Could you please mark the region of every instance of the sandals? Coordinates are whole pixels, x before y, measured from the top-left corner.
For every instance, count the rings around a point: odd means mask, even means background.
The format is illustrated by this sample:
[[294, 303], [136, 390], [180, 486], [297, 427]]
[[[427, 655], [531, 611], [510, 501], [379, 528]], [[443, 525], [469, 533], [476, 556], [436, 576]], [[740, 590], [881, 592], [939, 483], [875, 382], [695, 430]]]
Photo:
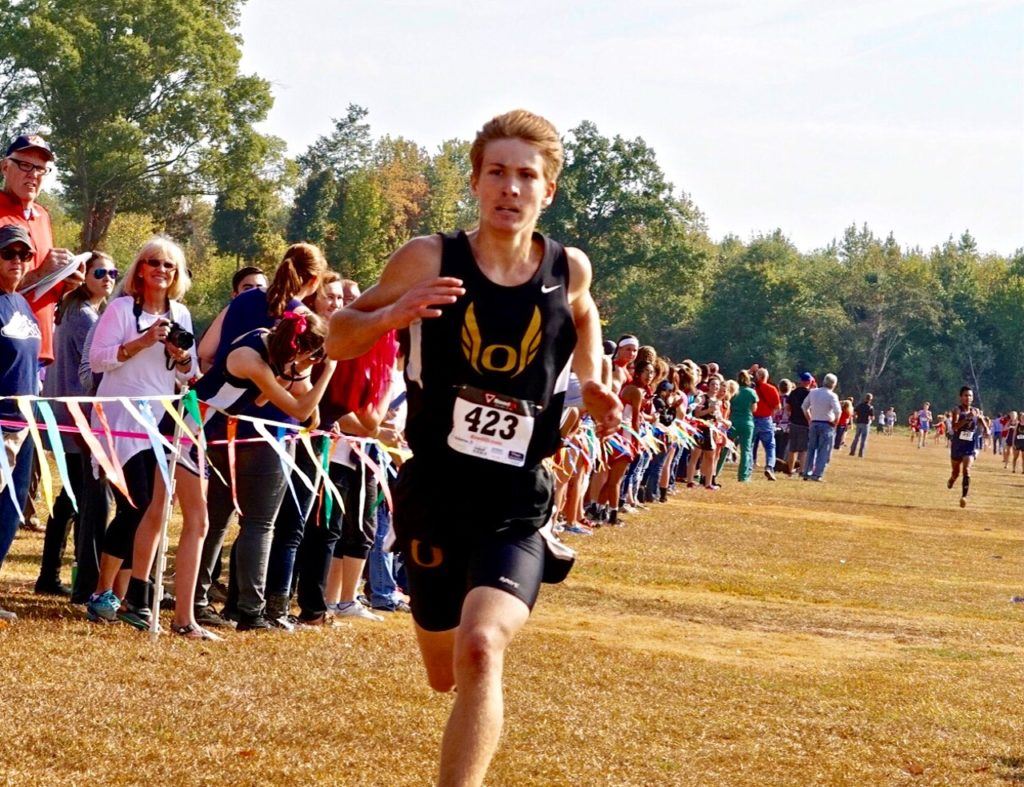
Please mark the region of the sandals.
[[222, 641], [223, 638], [199, 626], [198, 624], [192, 623], [182, 626], [172, 622], [171, 626], [171, 630], [173, 634], [189, 639], [209, 641]]

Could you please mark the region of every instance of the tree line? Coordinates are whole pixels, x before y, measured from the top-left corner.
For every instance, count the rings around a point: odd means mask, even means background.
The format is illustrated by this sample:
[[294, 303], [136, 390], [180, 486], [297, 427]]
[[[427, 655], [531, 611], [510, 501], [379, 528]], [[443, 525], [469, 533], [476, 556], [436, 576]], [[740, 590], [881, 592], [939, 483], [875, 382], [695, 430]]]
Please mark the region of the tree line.
[[[188, 299], [199, 322], [209, 319], [226, 299], [231, 273], [242, 263], [273, 264], [288, 243], [303, 240], [320, 245], [336, 270], [367, 285], [377, 276], [389, 253], [414, 235], [475, 224], [474, 205], [468, 186], [469, 141], [451, 138], [432, 151], [403, 136], [373, 135], [365, 107], [350, 105], [306, 151], [289, 159], [285, 141], [256, 131], [274, 102], [267, 80], [240, 73], [239, 0], [19, 0], [0, 7], [0, 129], [8, 139], [17, 131], [45, 127], [60, 160], [59, 187], [49, 198], [58, 241], [73, 248], [106, 248], [124, 266], [141, 240], [152, 231], [166, 231], [184, 242], [198, 283]], [[703, 214], [689, 195], [668, 181], [652, 148], [642, 139], [606, 135], [585, 121], [565, 134], [566, 163], [554, 203], [542, 218], [542, 230], [587, 252], [594, 264], [594, 289], [608, 337], [631, 331], [674, 359], [717, 360], [729, 375], [756, 360], [779, 376], [834, 371], [847, 396], [873, 392], [878, 403], [906, 411], [926, 398], [941, 408], [951, 406], [960, 384], [972, 384], [989, 412], [1024, 406], [1024, 250], [1005, 256], [980, 254], [975, 239], [966, 231], [927, 251], [901, 246], [892, 233], [882, 238], [866, 226], [851, 226], [824, 248], [802, 253], [779, 230], [749, 238], [710, 239]]]

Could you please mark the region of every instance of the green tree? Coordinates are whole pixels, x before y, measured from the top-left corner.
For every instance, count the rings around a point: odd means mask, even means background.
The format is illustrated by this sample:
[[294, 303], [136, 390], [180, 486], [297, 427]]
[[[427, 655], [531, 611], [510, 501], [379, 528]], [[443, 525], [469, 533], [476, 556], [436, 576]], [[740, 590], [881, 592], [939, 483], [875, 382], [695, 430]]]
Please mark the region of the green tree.
[[225, 155], [224, 174], [220, 179], [221, 189], [218, 193], [213, 213], [212, 234], [219, 250], [223, 253], [235, 255], [237, 261], [266, 259], [276, 253], [283, 244], [282, 231], [282, 219], [285, 211], [280, 192], [289, 185], [295, 170], [285, 158], [285, 142], [281, 139], [253, 133], [241, 136]]
[[474, 226], [477, 220], [477, 207], [470, 188], [471, 165], [469, 155], [470, 143], [464, 140], [452, 139], [444, 141], [426, 166], [427, 193], [417, 234], [424, 234]]
[[338, 226], [344, 230], [338, 232], [326, 250], [328, 258], [347, 277], [352, 278], [366, 286], [379, 276], [388, 255], [393, 249], [389, 242], [389, 227], [392, 212], [379, 179], [374, 171], [366, 169], [350, 174], [346, 182], [343, 199], [339, 201]]
[[317, 172], [310, 176], [299, 186], [287, 225], [286, 236], [289, 242], [310, 242], [325, 248], [335, 239], [336, 231], [331, 216], [337, 202], [340, 189], [339, 182], [333, 171], [326, 169]]
[[373, 151], [373, 144], [369, 125], [365, 119], [368, 115], [368, 109], [355, 104], [349, 104], [344, 117], [332, 119], [333, 129], [329, 134], [320, 136], [297, 160], [301, 176], [305, 178], [324, 170], [331, 170], [339, 179], [369, 164]]
[[339, 237], [338, 220], [345, 208], [341, 203], [349, 176], [369, 166], [373, 152], [373, 143], [366, 117], [369, 110], [351, 103], [344, 117], [333, 119], [333, 130], [328, 134], [318, 137], [296, 161], [300, 181], [287, 225], [286, 236], [290, 242], [309, 242], [329, 250]]
[[[28, 88], [16, 92], [22, 111], [53, 128], [49, 138], [59, 158], [60, 172], [68, 202], [82, 219], [82, 245], [97, 246], [118, 209], [149, 210], [157, 198], [210, 192], [227, 145], [266, 116], [272, 101], [267, 81], [239, 73], [240, 41], [235, 32], [242, 0], [104, 0], [92, 4], [74, 0], [25, 0], [0, 7], [0, 47], [11, 74]], [[12, 111], [7, 103], [0, 116]]]
[[677, 195], [657, 162], [654, 151], [641, 139], [609, 138], [601, 135], [594, 124], [586, 121], [571, 131], [565, 142], [566, 162], [553, 205], [542, 217], [543, 229], [564, 242], [581, 248], [590, 258], [594, 271], [594, 291], [610, 334], [643, 326], [646, 341], [659, 342], [672, 352], [677, 351], [684, 327], [703, 298], [704, 271], [710, 258], [711, 244], [707, 239], [702, 216], [686, 195]]
[[924, 258], [915, 253], [903, 254], [892, 235], [881, 243], [865, 225], [860, 231], [851, 226], [847, 230], [840, 248], [840, 257], [844, 268], [836, 283], [839, 296], [850, 321], [847, 350], [848, 362], [843, 376], [858, 378], [857, 394], [879, 391], [879, 382], [890, 369], [890, 363], [917, 328], [935, 329], [941, 317], [938, 283]]

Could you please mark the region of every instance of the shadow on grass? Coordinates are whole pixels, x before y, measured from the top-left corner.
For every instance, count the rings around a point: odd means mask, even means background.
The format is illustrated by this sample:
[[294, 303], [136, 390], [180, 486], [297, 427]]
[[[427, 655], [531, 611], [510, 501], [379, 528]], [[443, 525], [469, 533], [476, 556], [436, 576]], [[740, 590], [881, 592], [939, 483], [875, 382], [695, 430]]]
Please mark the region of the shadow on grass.
[[84, 606], [72, 605], [65, 600], [52, 597], [35, 595], [30, 590], [28, 593], [8, 594], [4, 596], [4, 607], [18, 615], [20, 619], [49, 620], [86, 619]]
[[1024, 784], [1024, 756], [1000, 756], [995, 758], [995, 762], [998, 767], [999, 771], [997, 775], [1002, 779], [1009, 782], [1017, 784]]

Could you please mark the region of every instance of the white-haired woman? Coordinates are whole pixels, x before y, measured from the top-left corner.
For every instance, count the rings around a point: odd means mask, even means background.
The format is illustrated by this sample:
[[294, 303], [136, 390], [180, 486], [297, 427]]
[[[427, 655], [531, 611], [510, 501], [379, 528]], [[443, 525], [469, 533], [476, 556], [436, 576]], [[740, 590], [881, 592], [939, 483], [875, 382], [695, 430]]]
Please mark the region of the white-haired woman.
[[[145, 243], [123, 278], [123, 295], [111, 301], [97, 324], [89, 352], [92, 369], [103, 376], [95, 394], [100, 397], [140, 398], [175, 395], [177, 384], [188, 380], [199, 369], [194, 344], [189, 342], [193, 329], [189, 311], [180, 301], [191, 285], [182, 249], [168, 237], [157, 236]], [[87, 605], [88, 616], [95, 621], [115, 621], [127, 587], [136, 529], [152, 497], [156, 458], [148, 439], [116, 436], [112, 438], [116, 457], [123, 469], [129, 501], [120, 490], [114, 489], [117, 512], [106, 531], [97, 586]], [[102, 405], [102, 415], [112, 432], [141, 432], [140, 424], [118, 402], [107, 402]], [[149, 623], [137, 614], [122, 614], [122, 620], [142, 629]], [[163, 405], [156, 401], [150, 403], [157, 423], [165, 413]], [[95, 407], [92, 414], [93, 429], [103, 428], [101, 414]]]

